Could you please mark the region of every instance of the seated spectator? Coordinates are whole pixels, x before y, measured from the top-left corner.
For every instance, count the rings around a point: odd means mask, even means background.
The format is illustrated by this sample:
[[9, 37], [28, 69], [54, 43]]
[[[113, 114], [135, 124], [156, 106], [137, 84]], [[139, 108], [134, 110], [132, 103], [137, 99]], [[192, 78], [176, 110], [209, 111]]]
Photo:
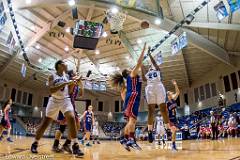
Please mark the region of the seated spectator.
[[230, 114], [230, 117], [228, 123], [228, 129], [227, 130], [228, 136], [230, 136], [234, 137], [237, 133], [236, 134], [237, 128], [237, 123], [236, 119], [233, 114]]

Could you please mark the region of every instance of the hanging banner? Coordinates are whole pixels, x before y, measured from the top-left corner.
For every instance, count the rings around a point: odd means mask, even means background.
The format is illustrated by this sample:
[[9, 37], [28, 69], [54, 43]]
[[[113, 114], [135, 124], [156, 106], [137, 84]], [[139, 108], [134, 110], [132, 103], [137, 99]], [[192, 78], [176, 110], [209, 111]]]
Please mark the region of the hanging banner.
[[228, 14], [226, 7], [223, 2], [224, 1], [220, 1], [215, 7], [214, 5], [214, 10], [218, 13], [216, 15], [219, 21], [220, 19], [220, 21], [229, 15]]
[[230, 9], [232, 13], [239, 9], [240, 7], [240, 0], [228, 0], [228, 3], [230, 7]]
[[4, 6], [2, 1], [0, 0], [0, 32], [1, 32], [6, 22], [7, 18], [7, 16], [5, 12], [4, 11]]
[[157, 65], [161, 65], [163, 62], [163, 58], [161, 52], [160, 52], [157, 54], [156, 55], [154, 58], [156, 61]]
[[21, 73], [24, 78], [26, 77], [26, 66], [23, 62], [21, 69]]

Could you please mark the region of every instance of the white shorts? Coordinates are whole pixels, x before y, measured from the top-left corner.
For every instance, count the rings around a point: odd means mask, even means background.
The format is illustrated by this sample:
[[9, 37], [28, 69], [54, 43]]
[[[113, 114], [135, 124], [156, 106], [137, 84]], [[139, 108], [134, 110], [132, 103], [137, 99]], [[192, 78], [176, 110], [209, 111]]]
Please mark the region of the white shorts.
[[145, 93], [147, 102], [149, 104], [158, 104], [158, 105], [166, 102], [166, 93], [164, 85], [162, 83], [158, 83], [154, 84], [155, 83], [151, 84], [148, 84], [145, 89]]
[[92, 135], [98, 136], [99, 134], [98, 130], [96, 130], [94, 129], [92, 133]]
[[74, 112], [73, 106], [72, 105], [71, 100], [70, 98], [66, 98], [61, 100], [56, 99], [52, 97], [50, 97], [46, 108], [46, 117], [52, 118], [53, 120], [57, 120], [57, 118], [60, 110], [64, 115], [65, 112], [70, 111]]
[[164, 127], [157, 127], [156, 130], [156, 134], [159, 135], [164, 135], [165, 133], [166, 132]]

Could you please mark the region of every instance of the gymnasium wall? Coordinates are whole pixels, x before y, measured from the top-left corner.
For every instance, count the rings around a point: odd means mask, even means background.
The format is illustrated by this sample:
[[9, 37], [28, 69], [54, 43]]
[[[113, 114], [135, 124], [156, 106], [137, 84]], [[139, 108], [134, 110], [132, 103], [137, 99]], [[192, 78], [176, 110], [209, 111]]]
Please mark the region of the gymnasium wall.
[[[191, 112], [211, 106], [216, 106], [218, 103], [219, 93], [223, 94], [226, 100], [226, 104], [229, 105], [235, 103], [235, 101], [234, 94], [237, 93], [238, 94], [238, 98], [240, 101], [240, 93], [237, 89], [233, 90], [233, 86], [230, 75], [231, 73], [235, 72], [237, 77], [238, 87], [238, 89], [240, 85], [240, 81], [239, 77], [238, 72], [240, 69], [240, 58], [235, 56], [233, 60], [233, 58], [231, 59], [235, 67], [232, 67], [221, 63], [221, 64], [214, 66], [214, 69], [213, 69], [200, 77], [202, 78], [192, 83], [190, 88], [183, 88], [181, 89], [180, 100], [180, 106], [184, 108], [185, 107], [184, 94], [187, 93], [188, 95], [188, 101], [190, 109], [190, 113]], [[217, 96], [212, 97], [204, 100], [201, 100], [201, 103], [195, 102], [194, 92], [194, 88], [200, 88], [198, 87], [203, 86], [208, 83], [211, 84], [211, 83], [215, 83], [216, 84]], [[227, 75], [228, 75], [230, 84], [231, 86], [231, 91], [227, 92], [225, 92], [224, 82], [222, 77], [226, 76]], [[206, 98], [206, 91], [204, 87], [204, 92]]]

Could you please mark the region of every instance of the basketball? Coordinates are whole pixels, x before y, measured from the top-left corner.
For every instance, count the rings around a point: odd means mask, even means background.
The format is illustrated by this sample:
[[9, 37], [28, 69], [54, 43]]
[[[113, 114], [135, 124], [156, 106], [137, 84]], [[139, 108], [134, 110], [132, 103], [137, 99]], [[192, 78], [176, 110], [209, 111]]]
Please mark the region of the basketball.
[[142, 21], [141, 23], [141, 27], [142, 29], [146, 29], [149, 28], [150, 25], [148, 21]]

